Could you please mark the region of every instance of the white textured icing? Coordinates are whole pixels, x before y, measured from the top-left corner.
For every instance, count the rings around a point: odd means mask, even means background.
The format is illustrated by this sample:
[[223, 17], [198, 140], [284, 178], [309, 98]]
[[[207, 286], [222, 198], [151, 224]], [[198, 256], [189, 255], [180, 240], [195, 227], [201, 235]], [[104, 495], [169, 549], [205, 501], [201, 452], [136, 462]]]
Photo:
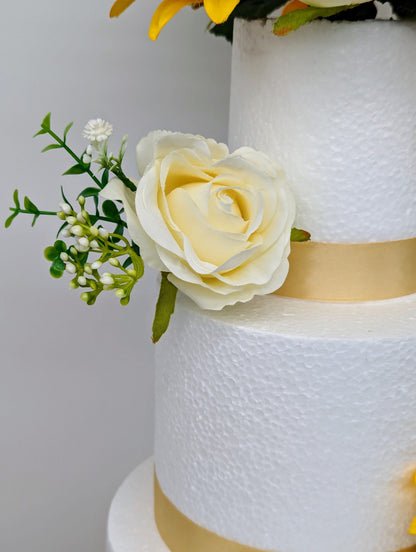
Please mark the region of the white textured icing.
[[416, 236], [416, 23], [377, 21], [348, 23], [314, 22], [285, 37], [276, 37], [271, 32], [271, 23], [237, 21], [234, 34], [229, 141], [232, 148], [248, 145], [266, 152], [284, 167], [296, 194], [298, 212], [296, 225], [311, 232], [313, 241], [358, 242], [393, 240]]
[[275, 552], [394, 552], [416, 543], [416, 537], [408, 535], [408, 526], [416, 511], [416, 486], [411, 482], [416, 462], [416, 296], [374, 303], [334, 305], [268, 296], [218, 312], [201, 311], [186, 300], [179, 300], [171, 326], [157, 347], [155, 460], [157, 473], [163, 490], [179, 509], [196, 522], [227, 538]]

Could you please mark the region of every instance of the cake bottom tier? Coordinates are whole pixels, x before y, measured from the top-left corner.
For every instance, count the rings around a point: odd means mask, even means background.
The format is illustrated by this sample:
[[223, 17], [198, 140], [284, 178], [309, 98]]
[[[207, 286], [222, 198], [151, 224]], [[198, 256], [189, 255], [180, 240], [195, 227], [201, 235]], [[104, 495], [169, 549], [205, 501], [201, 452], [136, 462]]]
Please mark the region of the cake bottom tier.
[[218, 312], [201, 311], [183, 297], [179, 300], [171, 326], [156, 350], [156, 420], [155, 463], [158, 480], [164, 494], [187, 518], [219, 536], [258, 549], [276, 552], [396, 552], [415, 549], [416, 537], [408, 534], [409, 523], [416, 514], [416, 487], [412, 479], [416, 468], [416, 296], [364, 304], [326, 304], [268, 296]]
[[106, 552], [170, 552], [168, 548], [159, 535], [154, 518], [154, 463], [153, 458], [149, 458], [135, 469], [124, 481], [115, 495], [110, 508], [107, 529], [107, 543]]

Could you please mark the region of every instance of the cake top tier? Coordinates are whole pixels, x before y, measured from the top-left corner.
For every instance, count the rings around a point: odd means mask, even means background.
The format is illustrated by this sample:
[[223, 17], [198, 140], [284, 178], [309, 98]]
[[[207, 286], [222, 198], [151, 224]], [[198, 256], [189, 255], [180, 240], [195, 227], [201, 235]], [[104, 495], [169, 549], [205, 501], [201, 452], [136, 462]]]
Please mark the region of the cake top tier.
[[416, 73], [414, 67], [416, 56], [416, 23], [389, 21], [342, 22], [316, 21], [287, 36], [279, 38], [272, 34], [272, 23], [237, 21], [234, 36], [229, 139], [231, 147], [247, 145], [263, 150], [283, 166], [293, 188], [297, 202], [297, 225], [311, 232], [313, 241], [334, 242], [366, 242], [402, 239], [416, 236]]

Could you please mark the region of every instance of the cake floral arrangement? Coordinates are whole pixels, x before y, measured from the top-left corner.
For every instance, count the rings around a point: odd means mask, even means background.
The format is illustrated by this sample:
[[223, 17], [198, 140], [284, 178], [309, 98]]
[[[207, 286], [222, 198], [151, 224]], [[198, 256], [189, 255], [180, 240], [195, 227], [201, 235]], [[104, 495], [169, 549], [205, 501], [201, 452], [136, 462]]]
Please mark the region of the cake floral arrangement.
[[[276, 18], [274, 25], [274, 33], [280, 36], [287, 34], [305, 24], [319, 18], [337, 19], [355, 21], [375, 18], [377, 14], [377, 9], [375, 1], [361, 0], [350, 1], [346, 0], [312, 0], [305, 2], [298, 0], [238, 0], [207, 0], [203, 1], [187, 0], [164, 0], [156, 10], [150, 24], [149, 36], [152, 40], [156, 40], [162, 28], [179, 10], [189, 5], [196, 9], [203, 7], [211, 21], [210, 32], [219, 36], [223, 36], [232, 42], [234, 18], [241, 18], [252, 20], [265, 18], [284, 5], [283, 14]], [[414, 0], [381, 0], [380, 4], [389, 4], [395, 16], [402, 18], [416, 18], [416, 8]], [[127, 9], [135, 0], [116, 0], [110, 12], [110, 17], [117, 17]]]
[[[111, 291], [125, 306], [146, 265], [162, 273], [151, 338], [157, 343], [168, 327], [179, 290], [193, 301], [177, 305], [178, 320], [157, 347], [155, 456], [154, 517], [160, 535], [172, 552], [224, 551], [415, 552], [416, 527], [415, 479], [416, 427], [411, 418], [416, 407], [414, 310], [416, 257], [414, 170], [412, 163], [416, 110], [411, 92], [416, 90], [416, 78], [408, 63], [416, 49], [416, 3], [412, 0], [371, 1], [321, 0], [204, 0], [163, 0], [152, 18], [148, 35], [155, 40], [166, 23], [183, 7], [204, 8], [211, 21], [209, 31], [235, 43], [230, 124], [230, 146], [202, 136], [157, 130], [144, 137], [136, 147], [137, 177], [124, 174], [127, 136], [115, 155], [110, 146], [113, 125], [101, 119], [91, 119], [82, 130], [87, 145], [78, 155], [69, 145], [70, 122], [60, 135], [48, 114], [35, 135], [53, 139], [42, 151], [64, 149], [73, 160], [65, 176], [89, 175], [91, 182], [72, 199], [62, 187], [58, 212], [45, 211], [15, 191], [7, 228], [20, 213], [33, 216], [32, 226], [41, 215], [57, 216], [61, 222], [55, 242], [44, 250], [53, 278], [70, 274], [70, 288], [81, 290], [81, 299], [92, 306], [103, 291]], [[267, 323], [256, 321], [252, 311], [235, 321], [230, 306], [274, 293], [297, 301], [261, 298], [273, 312]], [[372, 20], [382, 4], [388, 5], [391, 19], [406, 19], [406, 24], [333, 25], [328, 22]], [[116, 0], [109, 15], [119, 17], [135, 0]], [[291, 51], [284, 36], [301, 28]], [[271, 40], [286, 44], [275, 57]], [[258, 91], [262, 76], [269, 88]], [[271, 95], [260, 102], [258, 94]]]
[[[311, 237], [307, 231], [293, 228], [295, 207], [282, 170], [263, 154], [246, 147], [230, 154], [226, 145], [202, 137], [154, 131], [135, 148], [141, 183], [124, 175], [122, 168], [127, 136], [123, 140], [117, 157], [107, 151], [112, 125], [100, 119], [89, 121], [84, 130], [84, 136], [90, 143], [78, 157], [66, 142], [72, 123], [67, 125], [61, 138], [51, 129], [51, 117], [47, 114], [37, 135], [47, 134], [54, 140], [41, 151], [64, 149], [76, 162], [64, 175], [88, 174], [94, 183], [79, 194], [75, 209], [62, 192], [61, 210], [56, 213], [63, 222], [57, 236], [76, 239], [70, 246], [60, 239], [45, 250], [45, 256], [51, 263], [50, 274], [58, 279], [65, 271], [73, 276], [69, 286], [82, 289], [81, 299], [92, 306], [102, 291], [113, 290], [122, 305], [128, 304], [133, 287], [144, 273], [144, 262], [162, 272], [161, 286], [153, 327], [153, 341], [157, 342], [167, 328], [174, 308], [178, 288], [203, 308], [217, 310], [240, 301], [249, 301], [254, 295], [270, 293], [281, 287], [287, 274], [290, 241], [307, 241]], [[184, 6], [204, 7], [213, 23], [212, 32], [229, 38], [235, 16], [250, 19], [264, 17], [285, 3], [281, 0], [209, 0], [200, 3], [184, 0], [164, 0], [155, 12], [148, 35], [155, 40], [163, 26]], [[344, 0], [315, 0], [306, 4], [297, 0], [291, 0], [274, 24], [274, 33], [283, 35], [314, 19], [340, 16], [355, 19], [374, 17], [376, 13], [374, 2], [356, 2], [344, 6]], [[39, 216], [55, 214], [41, 210], [26, 196], [22, 210], [16, 189], [12, 214], [6, 221], [7, 228], [19, 213], [32, 214], [34, 224]], [[416, 8], [407, 0], [394, 0], [391, 4], [398, 16], [416, 16]], [[134, 0], [116, 0], [110, 12], [111, 17], [120, 15]], [[113, 233], [106, 230], [103, 223], [114, 223]], [[87, 201], [94, 203], [93, 212], [87, 212]], [[104, 265], [110, 265], [111, 272], [101, 270]], [[127, 227], [131, 242], [123, 235]]]

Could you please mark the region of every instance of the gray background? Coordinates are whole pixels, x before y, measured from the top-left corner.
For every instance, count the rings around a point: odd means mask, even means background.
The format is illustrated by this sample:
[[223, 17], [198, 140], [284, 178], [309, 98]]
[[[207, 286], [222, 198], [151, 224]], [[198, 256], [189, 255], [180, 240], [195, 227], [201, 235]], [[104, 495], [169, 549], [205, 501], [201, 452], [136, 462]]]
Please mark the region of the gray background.
[[204, 31], [208, 20], [203, 10], [184, 9], [165, 29], [155, 44], [147, 38], [147, 26], [159, 0], [138, 0], [118, 21], [107, 18], [112, 0], [22, 0], [18, 2], [3, 2], [0, 19], [1, 133], [2, 184], [0, 188], [1, 247], [0, 492], [0, 551], [5, 552], [45, 552], [104, 551], [107, 510], [115, 490], [130, 470], [152, 453], [153, 379], [153, 346], [150, 341], [152, 316], [157, 293], [156, 275], [149, 270], [142, 284], [136, 287], [130, 306], [122, 308], [110, 292], [93, 307], [87, 307], [68, 286], [69, 277], [54, 281], [48, 274], [48, 264], [43, 258], [43, 248], [53, 243], [59, 220], [52, 217], [41, 218], [32, 230], [29, 217], [19, 216], [8, 231], [3, 226], [15, 187], [41, 208], [55, 211], [59, 198], [59, 185], [64, 184], [69, 195], [90, 183], [88, 177], [59, 176], [71, 163], [63, 151], [39, 152], [48, 142], [46, 137], [31, 139], [46, 112], [53, 111], [53, 127], [61, 131], [70, 120], [75, 122], [69, 141], [78, 152], [86, 145], [80, 134], [88, 118], [103, 117], [114, 123], [114, 150], [123, 134], [130, 135], [125, 171], [135, 177], [134, 146], [150, 130], [160, 128], [190, 132], [225, 140], [227, 131], [230, 48], [223, 39], [216, 39]]

